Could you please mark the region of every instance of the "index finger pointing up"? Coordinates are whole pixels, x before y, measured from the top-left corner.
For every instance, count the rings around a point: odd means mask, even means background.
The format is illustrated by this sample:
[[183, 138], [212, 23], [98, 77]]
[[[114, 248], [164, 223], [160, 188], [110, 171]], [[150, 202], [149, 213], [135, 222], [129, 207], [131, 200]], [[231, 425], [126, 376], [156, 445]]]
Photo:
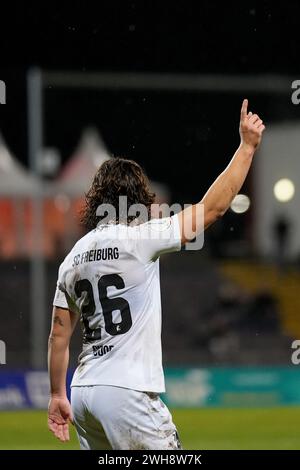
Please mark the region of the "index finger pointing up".
[[244, 99], [242, 104], [241, 111], [241, 118], [242, 120], [246, 118], [247, 116], [248, 103], [248, 99]]

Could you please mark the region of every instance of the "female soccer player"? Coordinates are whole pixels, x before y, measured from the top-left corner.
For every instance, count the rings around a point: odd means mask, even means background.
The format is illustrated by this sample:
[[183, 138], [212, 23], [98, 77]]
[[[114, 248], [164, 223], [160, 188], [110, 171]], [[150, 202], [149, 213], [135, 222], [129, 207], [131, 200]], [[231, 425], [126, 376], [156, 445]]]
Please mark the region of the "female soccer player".
[[[137, 205], [149, 214], [155, 196], [149, 190], [148, 181], [139, 165], [133, 161], [116, 158], [106, 161], [98, 170], [86, 198], [86, 206], [83, 219], [88, 233], [78, 241], [60, 266], [54, 302], [52, 326], [49, 341], [49, 370], [51, 386], [51, 399], [49, 404], [48, 421], [49, 428], [62, 442], [69, 439], [69, 421], [74, 422], [82, 449], [179, 449], [180, 445], [176, 429], [169, 411], [158, 395], [165, 391], [161, 352], [161, 312], [159, 266], [159, 256], [167, 252], [177, 251], [225, 213], [244, 182], [252, 162], [255, 151], [260, 143], [265, 126], [259, 116], [247, 111], [248, 101], [244, 100], [241, 111], [240, 129], [241, 143], [230, 163], [213, 184], [200, 202], [170, 217], [140, 223], [140, 217], [128, 210]], [[69, 342], [78, 317], [81, 321], [83, 332], [83, 346], [72, 382], [71, 405], [66, 396], [66, 376], [69, 354]], [[120, 197], [126, 197], [125, 209], [119, 205]], [[110, 216], [105, 218], [104, 213], [111, 212]]]

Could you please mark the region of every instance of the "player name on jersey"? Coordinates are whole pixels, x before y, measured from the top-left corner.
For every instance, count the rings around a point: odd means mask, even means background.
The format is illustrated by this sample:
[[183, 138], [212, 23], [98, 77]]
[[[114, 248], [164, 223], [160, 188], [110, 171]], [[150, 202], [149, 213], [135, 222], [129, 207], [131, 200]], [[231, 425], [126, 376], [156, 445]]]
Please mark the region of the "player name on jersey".
[[114, 345], [108, 345], [110, 346], [104, 345], [105, 346], [99, 345], [101, 346], [93, 346], [93, 353], [94, 357], [101, 357], [111, 351], [114, 347]]
[[95, 261], [106, 260], [114, 260], [119, 258], [119, 249], [116, 247], [112, 248], [107, 248], [94, 250], [94, 249], [86, 251], [76, 255], [73, 260], [73, 267], [82, 264]]

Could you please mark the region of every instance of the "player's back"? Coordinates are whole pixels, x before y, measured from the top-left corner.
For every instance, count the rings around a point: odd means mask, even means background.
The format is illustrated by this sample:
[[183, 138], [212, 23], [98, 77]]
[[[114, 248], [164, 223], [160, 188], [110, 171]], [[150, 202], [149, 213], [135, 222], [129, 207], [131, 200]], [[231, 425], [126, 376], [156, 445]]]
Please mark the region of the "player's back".
[[171, 218], [153, 221], [134, 227], [119, 224], [100, 225], [78, 241], [60, 267], [58, 285], [54, 305], [67, 308], [80, 315], [83, 332], [83, 348], [79, 358], [79, 365], [74, 375], [72, 386], [87, 385], [113, 385], [145, 391], [164, 392], [164, 384], [161, 360], [161, 306], [158, 256], [162, 252], [180, 249], [180, 240], [177, 216]]

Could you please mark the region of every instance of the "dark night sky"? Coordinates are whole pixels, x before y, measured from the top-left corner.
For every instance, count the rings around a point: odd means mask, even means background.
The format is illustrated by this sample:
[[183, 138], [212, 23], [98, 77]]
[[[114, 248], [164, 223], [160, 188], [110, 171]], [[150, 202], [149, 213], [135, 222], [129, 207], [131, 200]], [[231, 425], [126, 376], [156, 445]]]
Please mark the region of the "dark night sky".
[[[41, 2], [36, 6], [31, 2], [10, 2], [8, 7], [1, 6], [0, 42], [1, 46], [0, 78], [7, 83], [7, 104], [0, 107], [0, 129], [17, 157], [27, 163], [26, 94], [25, 78], [28, 67], [34, 65], [50, 69], [73, 69], [83, 71], [139, 71], [193, 73], [237, 73], [242, 74], [271, 73], [288, 74], [299, 79], [299, 24], [300, 4], [296, 0], [282, 4], [269, 0], [241, 2], [191, 1], [119, 1], [111, 0], [107, 2], [74, 1], [70, 2]], [[95, 95], [90, 92], [81, 94], [51, 90], [46, 92], [46, 124], [45, 143], [60, 148], [64, 160], [68, 157], [77, 143], [80, 131], [87, 124], [93, 123], [100, 129], [111, 152], [125, 154], [143, 163], [152, 178], [169, 181], [177, 198], [195, 198], [217, 174], [228, 160], [238, 142], [237, 127], [240, 101], [244, 96], [209, 94], [140, 93], [108, 92]], [[250, 97], [256, 108], [269, 121], [276, 118], [272, 105], [272, 97]]]

